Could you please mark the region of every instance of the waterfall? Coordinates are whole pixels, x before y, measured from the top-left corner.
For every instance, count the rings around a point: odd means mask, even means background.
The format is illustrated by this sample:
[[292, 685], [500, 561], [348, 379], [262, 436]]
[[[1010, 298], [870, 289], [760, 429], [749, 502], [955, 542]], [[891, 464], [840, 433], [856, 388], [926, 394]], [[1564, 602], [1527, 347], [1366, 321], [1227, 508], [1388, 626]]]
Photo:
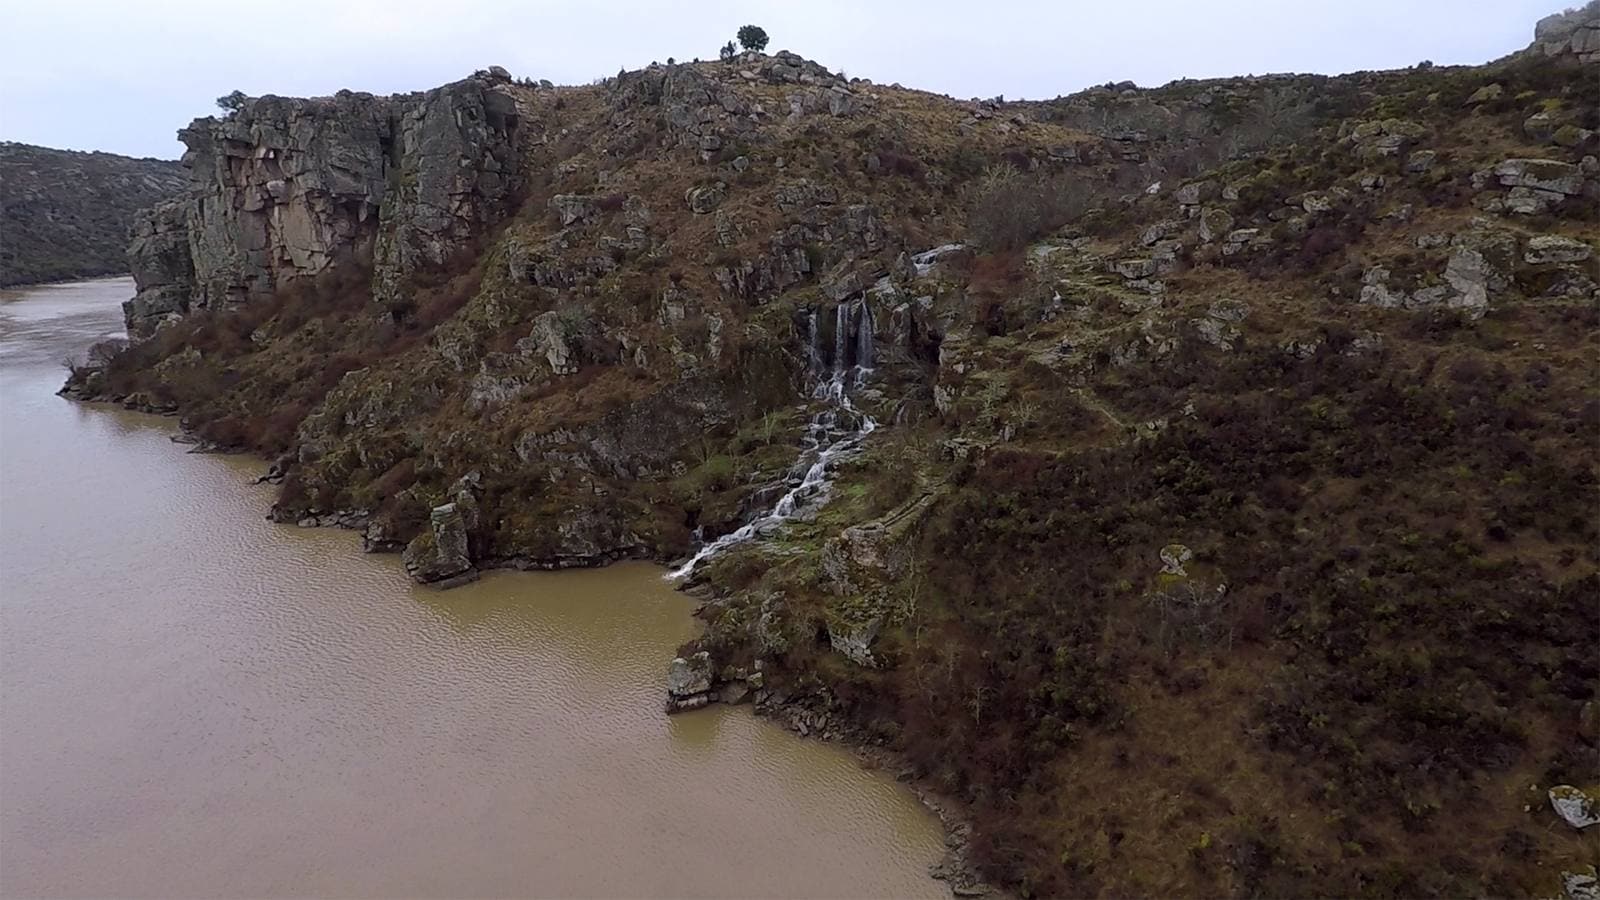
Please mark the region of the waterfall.
[[833, 371], [836, 376], [847, 368], [848, 363], [846, 358], [848, 345], [849, 317], [849, 304], [841, 303], [836, 307], [835, 316]]
[[860, 384], [871, 370], [873, 359], [875, 326], [869, 304], [863, 300], [859, 302], [857, 315], [856, 368], [856, 384]]
[[[863, 297], [841, 303], [836, 307], [833, 355], [830, 366], [823, 358], [817, 313], [814, 309], [807, 316], [808, 376], [814, 381], [811, 396], [824, 407], [812, 415], [803, 438], [801, 455], [788, 474], [789, 489], [768, 510], [757, 515], [740, 528], [702, 546], [687, 562], [666, 575], [674, 581], [690, 575], [700, 564], [728, 548], [772, 533], [802, 510], [818, 507], [827, 501], [830, 486], [827, 476], [833, 464], [858, 452], [865, 438], [878, 426], [874, 419], [854, 406], [848, 393], [863, 382], [871, 367], [875, 325], [869, 305]], [[855, 341], [850, 340], [851, 328], [855, 328]]]

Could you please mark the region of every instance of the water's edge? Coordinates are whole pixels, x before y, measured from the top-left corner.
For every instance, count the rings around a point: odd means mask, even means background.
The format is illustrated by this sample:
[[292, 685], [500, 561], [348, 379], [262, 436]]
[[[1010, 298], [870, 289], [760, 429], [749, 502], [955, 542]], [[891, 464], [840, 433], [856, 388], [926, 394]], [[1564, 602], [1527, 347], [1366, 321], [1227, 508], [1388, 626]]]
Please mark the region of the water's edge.
[[[804, 724], [810, 711], [798, 700], [762, 705], [746, 704], [750, 715], [777, 724], [793, 738], [835, 744], [849, 751], [864, 770], [883, 772], [912, 795], [920, 805], [938, 820], [947, 852], [927, 869], [928, 878], [943, 882], [957, 897], [1010, 897], [982, 881], [967, 856], [972, 827], [963, 802], [937, 790], [931, 782], [916, 777], [908, 759], [897, 751], [875, 744], [861, 734], [854, 722], [834, 722], [827, 735]], [[666, 560], [643, 553], [570, 568], [602, 568], [623, 561], [645, 561], [668, 570], [662, 576], [674, 582], [678, 592], [697, 602], [692, 615], [699, 623], [712, 589], [704, 583], [685, 577], [702, 557]], [[113, 401], [84, 399], [73, 396], [64, 388], [56, 393], [73, 403], [90, 408], [134, 412], [171, 421], [174, 431], [168, 439], [190, 435], [183, 427], [176, 412], [130, 406]], [[181, 455], [221, 455], [243, 457], [264, 465], [271, 465], [265, 457], [247, 450], [220, 449], [173, 439], [173, 450], [189, 446]], [[515, 561], [489, 558], [474, 563], [482, 571], [538, 572], [549, 569], [519, 565]], [[277, 522], [279, 527], [328, 529], [358, 533], [356, 529], [340, 525], [304, 525]], [[452, 584], [423, 584], [418, 587], [441, 593], [454, 589]], [[398, 552], [370, 553], [389, 557], [398, 565]]]

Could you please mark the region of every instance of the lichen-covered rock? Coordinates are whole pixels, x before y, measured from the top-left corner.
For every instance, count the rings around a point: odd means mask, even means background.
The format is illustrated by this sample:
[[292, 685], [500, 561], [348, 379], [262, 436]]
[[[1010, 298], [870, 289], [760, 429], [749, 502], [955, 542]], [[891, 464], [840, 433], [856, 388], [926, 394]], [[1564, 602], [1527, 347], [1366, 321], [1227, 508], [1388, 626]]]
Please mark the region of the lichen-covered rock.
[[830, 646], [852, 662], [864, 667], [873, 668], [877, 666], [877, 660], [873, 657], [871, 649], [883, 626], [883, 617], [875, 614], [862, 621], [846, 622], [830, 621], [827, 627]]
[[429, 528], [414, 538], [404, 551], [402, 559], [408, 573], [416, 582], [444, 587], [452, 587], [475, 579], [478, 575], [470, 555], [468, 529], [464, 512], [457, 503], [451, 502], [434, 508], [430, 513]]
[[1588, 260], [1593, 255], [1593, 247], [1589, 244], [1579, 240], [1556, 235], [1539, 235], [1529, 239], [1524, 252], [1524, 259], [1528, 264], [1537, 265], [1556, 263], [1576, 263]]
[[1493, 174], [1503, 187], [1522, 187], [1567, 196], [1577, 196], [1583, 192], [1584, 176], [1580, 166], [1556, 160], [1515, 158], [1504, 160], [1493, 167]]
[[[518, 350], [526, 349], [543, 358], [548, 364], [553, 374], [561, 376], [576, 374], [579, 369], [576, 352], [569, 344], [560, 313], [548, 310], [536, 317], [530, 335], [518, 342]], [[528, 343], [525, 349], [522, 345], [523, 341]]]
[[1419, 123], [1398, 119], [1384, 119], [1358, 123], [1351, 128], [1346, 137], [1354, 146], [1358, 156], [1365, 161], [1370, 161], [1399, 156], [1402, 151], [1427, 134], [1429, 129]]
[[1186, 563], [1193, 558], [1193, 552], [1185, 545], [1178, 543], [1172, 543], [1163, 547], [1158, 554], [1162, 564], [1161, 572], [1168, 575], [1183, 576], [1187, 575], [1185, 567]]
[[1549, 789], [1548, 795], [1553, 809], [1566, 823], [1577, 829], [1585, 829], [1600, 823], [1600, 802], [1583, 791], [1570, 785], [1558, 785]]
[[565, 228], [582, 223], [598, 211], [598, 199], [592, 196], [571, 194], [558, 194], [551, 197], [548, 205], [556, 214], [560, 225]]
[[1230, 234], [1235, 223], [1232, 215], [1225, 209], [1218, 207], [1204, 209], [1200, 216], [1200, 227], [1199, 231], [1201, 240], [1208, 243], [1221, 239]]
[[1577, 872], [1565, 872], [1561, 873], [1562, 888], [1567, 900], [1600, 900], [1600, 882], [1594, 866], [1589, 866], [1585, 870]]
[[681, 657], [674, 658], [669, 665], [666, 681], [666, 708], [669, 713], [699, 708], [711, 702], [714, 679], [713, 666], [708, 652], [700, 651], [687, 658]]
[[1201, 339], [1220, 350], [1231, 351], [1242, 335], [1242, 331], [1239, 326], [1248, 315], [1249, 309], [1243, 302], [1224, 297], [1211, 304], [1205, 315], [1191, 321]]
[[697, 214], [707, 214], [713, 212], [722, 202], [726, 194], [726, 187], [721, 181], [713, 184], [696, 186], [689, 189], [686, 194], [685, 200], [690, 209]]

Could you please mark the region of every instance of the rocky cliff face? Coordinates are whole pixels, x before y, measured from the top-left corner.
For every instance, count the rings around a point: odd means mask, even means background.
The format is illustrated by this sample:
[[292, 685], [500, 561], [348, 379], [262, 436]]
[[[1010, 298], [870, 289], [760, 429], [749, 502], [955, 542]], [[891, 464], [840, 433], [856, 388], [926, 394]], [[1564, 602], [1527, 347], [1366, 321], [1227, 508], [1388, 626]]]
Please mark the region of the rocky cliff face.
[[387, 304], [405, 303], [408, 278], [423, 268], [441, 266], [454, 254], [466, 249], [514, 207], [521, 179], [517, 100], [509, 79], [486, 74], [420, 94], [390, 97], [343, 92], [332, 98], [299, 99], [270, 96], [253, 99], [228, 117], [199, 119], [180, 132], [190, 182], [185, 195], [153, 208], [136, 223], [128, 256], [140, 293], [126, 307], [129, 332], [141, 336], [191, 309], [224, 309], [265, 297], [296, 282], [344, 273], [374, 272], [374, 299]]
[[1552, 58], [1571, 58], [1585, 64], [1600, 63], [1600, 3], [1591, 0], [1581, 7], [1571, 9], [1541, 19], [1536, 26], [1534, 43], [1528, 52]]
[[180, 193], [185, 181], [177, 162], [123, 157], [112, 154], [68, 151], [0, 141], [0, 287], [92, 276], [122, 274], [128, 271], [125, 255], [129, 230], [144, 209]]
[[1593, 849], [1528, 792], [1595, 772], [1593, 612], [1599, 603], [1600, 393], [1591, 375], [1600, 346], [1600, 80], [1584, 51], [1594, 6], [1542, 28], [1536, 46], [1485, 66], [1102, 87], [1047, 103], [963, 101], [840, 77], [791, 54], [648, 68], [584, 87], [538, 88], [482, 77], [416, 97], [257, 101], [236, 119], [191, 128], [197, 193], [151, 214], [135, 242], [147, 339], [74, 382], [81, 393], [179, 413], [203, 440], [272, 454], [279, 522], [361, 528], [367, 550], [397, 552], [415, 580], [450, 585], [488, 568], [594, 565], [625, 556], [698, 560], [707, 631], [667, 672], [671, 708], [747, 699], [800, 729], [894, 745], [914, 776], [960, 798], [976, 818], [969, 850], [988, 877], [1038, 895], [1533, 895], [1555, 891]]

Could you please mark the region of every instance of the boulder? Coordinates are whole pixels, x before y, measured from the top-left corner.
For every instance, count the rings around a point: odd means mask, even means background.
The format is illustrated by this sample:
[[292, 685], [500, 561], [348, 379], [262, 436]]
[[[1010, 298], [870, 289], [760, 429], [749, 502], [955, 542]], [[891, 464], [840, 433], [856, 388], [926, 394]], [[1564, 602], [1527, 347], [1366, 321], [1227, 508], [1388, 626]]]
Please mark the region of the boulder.
[[1218, 193], [1218, 185], [1209, 179], [1185, 184], [1179, 187], [1175, 193], [1174, 198], [1181, 206], [1195, 206], [1208, 201], [1216, 197]]
[[1200, 227], [1199, 232], [1202, 241], [1209, 243], [1220, 239], [1226, 236], [1232, 231], [1234, 224], [1234, 218], [1227, 210], [1219, 207], [1204, 208], [1200, 216]]
[[1413, 152], [1406, 158], [1405, 171], [1412, 174], [1421, 174], [1432, 170], [1436, 163], [1438, 155], [1436, 151], [1430, 150], [1418, 150]]
[[1553, 809], [1561, 819], [1574, 828], [1581, 830], [1600, 823], [1600, 803], [1578, 788], [1568, 785], [1558, 785], [1549, 789], [1548, 796]]
[[1140, 240], [1143, 245], [1150, 246], [1177, 234], [1184, 228], [1184, 223], [1177, 220], [1162, 220], [1151, 225], [1142, 232]]
[[1180, 576], [1187, 576], [1185, 564], [1193, 558], [1193, 552], [1186, 546], [1179, 543], [1172, 543], [1163, 547], [1159, 552], [1159, 557], [1162, 563], [1161, 573], [1169, 575]]
[[1216, 300], [1209, 308], [1206, 314], [1191, 321], [1201, 339], [1220, 350], [1231, 351], [1242, 334], [1239, 324], [1248, 316], [1248, 306], [1240, 301], [1227, 298]]
[[853, 663], [868, 668], [877, 667], [877, 662], [870, 650], [880, 631], [884, 620], [880, 617], [872, 617], [860, 622], [829, 622], [827, 627], [830, 646]]
[[1597, 878], [1595, 867], [1591, 866], [1585, 870], [1578, 872], [1561, 872], [1562, 890], [1568, 900], [1600, 900], [1600, 878]]
[[1132, 258], [1112, 261], [1109, 265], [1111, 271], [1126, 279], [1132, 280], [1148, 278], [1158, 274], [1158, 267], [1156, 260], [1149, 258]]
[[462, 510], [453, 502], [435, 508], [430, 512], [429, 528], [420, 534], [407, 545], [402, 558], [408, 573], [416, 582], [451, 587], [474, 580], [478, 574], [470, 557], [468, 528]]
[[[1456, 247], [1448, 261], [1443, 278], [1454, 290], [1454, 294], [1442, 296], [1447, 306], [1463, 310], [1473, 319], [1481, 318], [1489, 308], [1489, 283], [1494, 271], [1484, 254], [1477, 250], [1465, 247]], [[1420, 305], [1432, 305], [1425, 300]]]
[[1591, 245], [1582, 241], [1557, 235], [1539, 235], [1528, 240], [1524, 254], [1524, 259], [1528, 264], [1537, 265], [1556, 263], [1578, 263], [1590, 259], [1594, 251]]
[[1504, 87], [1498, 83], [1492, 83], [1478, 88], [1466, 101], [1466, 105], [1476, 105], [1500, 99], [1504, 93]]
[[702, 185], [691, 188], [686, 192], [685, 199], [688, 206], [695, 214], [708, 214], [714, 211], [723, 201], [726, 195], [726, 185], [721, 182], [707, 185]]
[[1531, 140], [1537, 143], [1547, 143], [1551, 141], [1558, 126], [1554, 117], [1549, 112], [1538, 112], [1524, 120], [1522, 128], [1525, 135]]
[[576, 374], [579, 369], [576, 352], [569, 343], [559, 311], [550, 310], [540, 314], [535, 319], [533, 328], [529, 336], [519, 341], [516, 349], [544, 357], [554, 375], [563, 376]]
[[1555, 160], [1518, 158], [1505, 160], [1494, 166], [1493, 173], [1501, 185], [1508, 187], [1523, 187], [1568, 196], [1577, 196], [1583, 192], [1584, 175], [1579, 166]]
[[1365, 161], [1374, 161], [1379, 159], [1398, 156], [1403, 149], [1427, 134], [1427, 128], [1414, 122], [1397, 118], [1357, 123], [1349, 132], [1347, 138], [1354, 146], [1358, 156]]
[[681, 657], [674, 658], [669, 665], [666, 682], [667, 708], [668, 713], [698, 708], [707, 705], [712, 699], [711, 692], [714, 680], [712, 663], [708, 652], [700, 651], [687, 658]]
[[562, 227], [568, 227], [582, 223], [595, 215], [599, 208], [597, 198], [589, 195], [556, 194], [549, 201], [550, 208], [555, 211]]

